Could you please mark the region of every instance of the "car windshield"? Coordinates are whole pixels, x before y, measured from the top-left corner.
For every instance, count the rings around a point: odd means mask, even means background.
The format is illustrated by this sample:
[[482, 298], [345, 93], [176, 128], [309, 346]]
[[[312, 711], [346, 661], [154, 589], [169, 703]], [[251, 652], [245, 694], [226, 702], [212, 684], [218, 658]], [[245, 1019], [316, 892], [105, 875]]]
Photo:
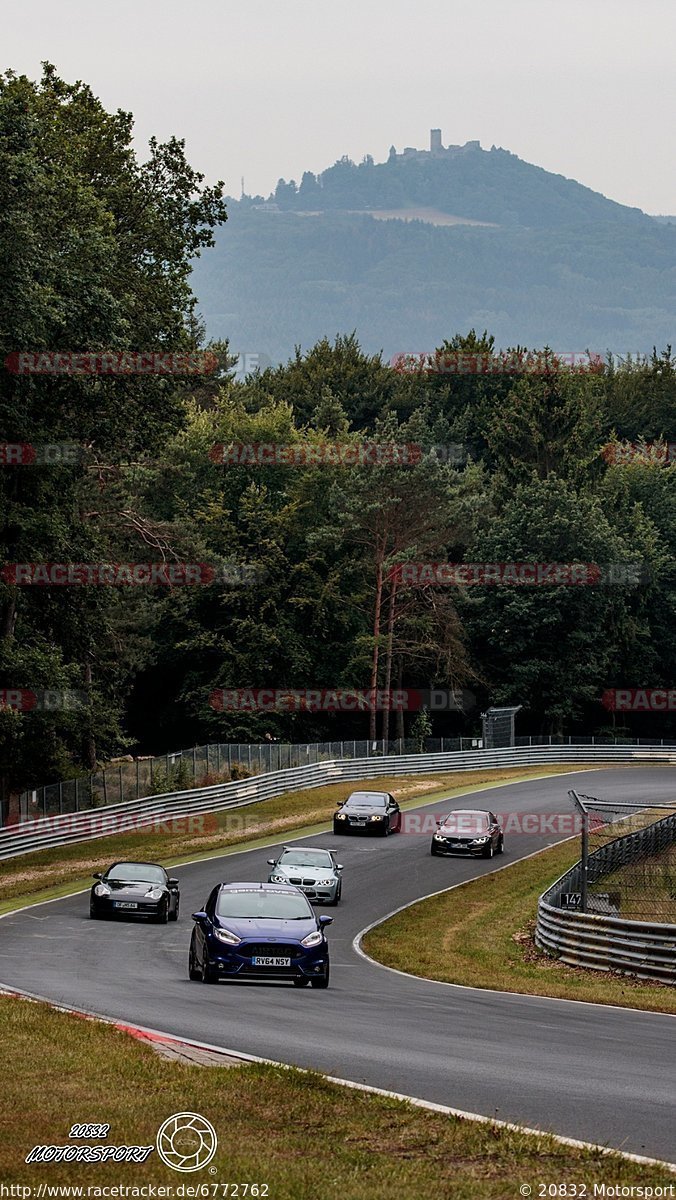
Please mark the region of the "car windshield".
[[277, 892], [263, 890], [244, 889], [220, 891], [216, 907], [216, 915], [223, 918], [254, 919], [305, 920], [313, 918], [312, 910], [302, 894], [289, 890], [281, 890]]
[[333, 862], [330, 853], [324, 850], [299, 850], [290, 850], [283, 853], [279, 860], [279, 864], [286, 868], [295, 866], [302, 867], [320, 867], [327, 870], [333, 870]]
[[151, 864], [126, 862], [114, 864], [109, 869], [105, 877], [110, 880], [124, 882], [139, 882], [166, 883], [166, 877], [163, 868]]
[[489, 826], [488, 815], [481, 812], [460, 811], [450, 813], [444, 818], [443, 825], [444, 830], [463, 835], [471, 836], [486, 833]]
[[387, 806], [387, 797], [382, 795], [371, 795], [367, 793], [354, 793], [348, 799], [346, 803], [346, 807], [366, 807], [381, 808]]

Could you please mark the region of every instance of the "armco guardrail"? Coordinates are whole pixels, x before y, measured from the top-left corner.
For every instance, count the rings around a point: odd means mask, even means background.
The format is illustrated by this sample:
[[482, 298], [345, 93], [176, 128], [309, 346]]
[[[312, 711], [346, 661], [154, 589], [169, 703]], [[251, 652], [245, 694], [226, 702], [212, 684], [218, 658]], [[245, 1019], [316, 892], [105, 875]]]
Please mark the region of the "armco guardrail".
[[[580, 892], [580, 864], [576, 864], [550, 887], [539, 899], [535, 939], [537, 945], [567, 964], [601, 970], [613, 970], [676, 985], [676, 924], [630, 920], [589, 912], [582, 913], [558, 907], [562, 893]], [[676, 841], [676, 815], [672, 814], [642, 829], [620, 837], [589, 856], [588, 881], [596, 882], [621, 866], [657, 852]]]
[[625, 763], [646, 761], [676, 763], [676, 752], [660, 747], [566, 745], [560, 746], [516, 747], [485, 751], [469, 751], [333, 761], [255, 776], [245, 780], [147, 798], [80, 812], [28, 821], [0, 829], [0, 860], [29, 852], [149, 827], [158, 822], [194, 815], [247, 806], [296, 790], [321, 786], [330, 783], [387, 776], [475, 769], [497, 769], [507, 766], [529, 766], [556, 763], [602, 762]]

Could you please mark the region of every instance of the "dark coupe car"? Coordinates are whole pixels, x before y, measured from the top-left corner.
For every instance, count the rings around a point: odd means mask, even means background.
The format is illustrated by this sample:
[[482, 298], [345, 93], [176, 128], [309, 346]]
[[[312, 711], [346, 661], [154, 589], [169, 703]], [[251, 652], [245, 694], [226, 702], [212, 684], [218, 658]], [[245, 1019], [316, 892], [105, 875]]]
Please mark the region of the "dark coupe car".
[[193, 914], [194, 925], [189, 952], [189, 978], [206, 983], [216, 983], [220, 979], [240, 979], [288, 980], [298, 988], [309, 984], [314, 988], [326, 989], [329, 984], [329, 950], [324, 928], [334, 919], [326, 915], [317, 917], [303, 893], [295, 886], [244, 882], [219, 884], [212, 891], [204, 909]]
[[99, 881], [92, 887], [90, 895], [90, 917], [94, 919], [112, 916], [128, 916], [148, 918], [160, 923], [178, 920], [180, 899], [178, 879], [170, 878], [162, 866], [143, 862], [119, 862], [111, 865], [105, 873], [95, 873], [94, 878]]
[[401, 830], [401, 812], [398, 804], [391, 794], [382, 792], [357, 791], [352, 793], [344, 803], [340, 803], [333, 817], [333, 834], [347, 833], [360, 830], [382, 836]]
[[502, 829], [495, 814], [486, 810], [454, 810], [438, 822], [438, 830], [433, 836], [431, 846], [431, 855], [467, 855], [491, 858], [494, 853], [502, 854], [504, 847], [504, 837]]

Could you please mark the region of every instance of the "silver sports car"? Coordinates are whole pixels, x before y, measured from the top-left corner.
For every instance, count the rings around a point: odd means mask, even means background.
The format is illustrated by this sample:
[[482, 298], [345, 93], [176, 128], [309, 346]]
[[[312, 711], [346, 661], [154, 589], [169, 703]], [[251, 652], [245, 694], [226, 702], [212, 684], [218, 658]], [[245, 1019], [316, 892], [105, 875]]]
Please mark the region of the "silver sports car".
[[271, 869], [268, 879], [270, 883], [286, 883], [300, 888], [311, 902], [337, 905], [342, 893], [342, 864], [337, 864], [333, 854], [330, 850], [298, 846], [300, 847], [285, 847], [277, 859], [268, 859]]

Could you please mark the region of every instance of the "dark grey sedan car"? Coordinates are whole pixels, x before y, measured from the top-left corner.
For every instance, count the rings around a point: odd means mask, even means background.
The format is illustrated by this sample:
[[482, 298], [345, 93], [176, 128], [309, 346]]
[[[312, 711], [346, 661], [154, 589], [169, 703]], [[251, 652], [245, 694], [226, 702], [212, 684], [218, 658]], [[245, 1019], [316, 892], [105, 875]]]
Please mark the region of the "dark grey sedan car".
[[438, 831], [432, 836], [431, 851], [432, 856], [447, 855], [455, 855], [491, 857], [496, 853], [501, 854], [504, 848], [504, 833], [495, 814], [487, 810], [454, 810], [438, 822]]
[[384, 836], [401, 830], [401, 813], [398, 803], [391, 794], [383, 792], [356, 791], [352, 793], [344, 803], [340, 803], [333, 817], [333, 834], [357, 832], [370, 833], [379, 836]]

